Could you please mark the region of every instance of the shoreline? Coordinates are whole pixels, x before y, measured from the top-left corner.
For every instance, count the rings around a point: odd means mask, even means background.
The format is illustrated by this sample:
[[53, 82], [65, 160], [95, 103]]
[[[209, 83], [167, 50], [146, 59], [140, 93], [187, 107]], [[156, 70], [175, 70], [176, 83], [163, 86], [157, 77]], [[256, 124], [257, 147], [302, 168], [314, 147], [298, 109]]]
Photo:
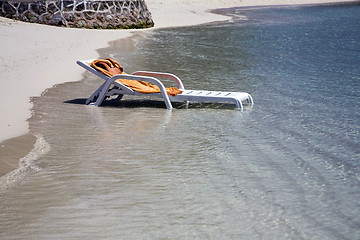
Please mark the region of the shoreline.
[[3, 104], [0, 107], [0, 113], [2, 117], [0, 124], [0, 170], [0, 178], [18, 167], [20, 159], [33, 150], [36, 138], [29, 130], [28, 120], [31, 116], [32, 106], [31, 97], [38, 97], [47, 89], [61, 83], [76, 81], [81, 81], [84, 71], [76, 65], [76, 60], [99, 57], [98, 49], [105, 48], [113, 41], [130, 37], [141, 31], [150, 31], [161, 28], [191, 26], [220, 21], [230, 20], [231, 16], [216, 14], [214, 9], [237, 7], [260, 7], [264, 6], [273, 7], [291, 5], [304, 5], [337, 4], [358, 2], [353, 0], [347, 1], [312, 0], [283, 1], [279, 0], [261, 1], [252, 1], [248, 0], [242, 1], [221, 0], [197, 1], [184, 0], [180, 1], [172, 0], [164, 1], [148, 0], [146, 3], [155, 23], [155, 28], [136, 30], [99, 30], [64, 28], [37, 24], [26, 23], [0, 17], [0, 38], [2, 43], [0, 47], [0, 63], [4, 68], [0, 74], [0, 99]]

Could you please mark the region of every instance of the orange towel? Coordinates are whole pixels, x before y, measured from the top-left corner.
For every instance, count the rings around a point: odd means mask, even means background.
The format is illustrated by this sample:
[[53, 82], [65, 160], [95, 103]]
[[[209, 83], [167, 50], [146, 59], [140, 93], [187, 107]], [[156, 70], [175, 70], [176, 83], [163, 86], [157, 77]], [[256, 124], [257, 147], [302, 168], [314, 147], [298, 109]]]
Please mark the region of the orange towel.
[[[94, 60], [91, 64], [90, 62], [90, 66], [94, 68], [98, 71], [110, 77], [111, 77], [118, 74], [126, 74], [123, 70], [122, 66], [119, 63], [112, 59], [108, 58], [104, 59], [100, 59]], [[147, 94], [148, 93], [157, 93], [161, 92], [158, 86], [149, 83], [144, 81], [140, 81], [123, 79], [119, 79], [115, 81], [117, 81], [125, 85], [133, 90], [138, 92]], [[180, 93], [182, 93], [182, 91], [175, 87], [169, 87], [171, 88], [166, 88], [167, 94], [171, 96], [175, 96]]]

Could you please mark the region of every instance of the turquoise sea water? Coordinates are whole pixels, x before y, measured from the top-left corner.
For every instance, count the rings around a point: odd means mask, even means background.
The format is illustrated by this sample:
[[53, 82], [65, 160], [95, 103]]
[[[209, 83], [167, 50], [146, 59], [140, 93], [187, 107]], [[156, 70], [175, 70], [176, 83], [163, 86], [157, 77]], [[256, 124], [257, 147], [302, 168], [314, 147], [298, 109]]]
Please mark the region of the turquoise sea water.
[[289, 239], [360, 239], [360, 5], [340, 6], [264, 8], [256, 9], [230, 9], [225, 12], [241, 17], [230, 23], [171, 29], [164, 29], [140, 34], [133, 40], [135, 47], [130, 52], [123, 49], [124, 41], [114, 42], [110, 48], [101, 50], [102, 57], [112, 57], [121, 62], [127, 72], [146, 70], [172, 72], [181, 77], [186, 88], [250, 91], [256, 104], [244, 112], [237, 111], [227, 105], [192, 104], [189, 108], [179, 104], [172, 112], [166, 110], [162, 102], [125, 98], [119, 103], [111, 101], [100, 108], [84, 106], [84, 99], [96, 88], [100, 80], [86, 74], [82, 82], [59, 85], [49, 90], [34, 102], [34, 112], [30, 122], [32, 133], [42, 137], [50, 145], [50, 150], [37, 159], [22, 180], [0, 195], [0, 239]]

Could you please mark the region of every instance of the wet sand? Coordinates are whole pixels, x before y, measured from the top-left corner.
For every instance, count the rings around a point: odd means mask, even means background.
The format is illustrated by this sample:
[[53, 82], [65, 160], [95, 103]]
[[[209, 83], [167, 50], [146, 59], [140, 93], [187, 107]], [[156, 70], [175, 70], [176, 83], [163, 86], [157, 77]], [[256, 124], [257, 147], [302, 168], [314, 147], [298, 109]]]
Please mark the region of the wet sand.
[[0, 146], [0, 177], [8, 173], [9, 172], [14, 170], [19, 167], [19, 160], [26, 156], [32, 149], [36, 141], [36, 137], [29, 133], [24, 135], [20, 137], [9, 139], [2, 142]]

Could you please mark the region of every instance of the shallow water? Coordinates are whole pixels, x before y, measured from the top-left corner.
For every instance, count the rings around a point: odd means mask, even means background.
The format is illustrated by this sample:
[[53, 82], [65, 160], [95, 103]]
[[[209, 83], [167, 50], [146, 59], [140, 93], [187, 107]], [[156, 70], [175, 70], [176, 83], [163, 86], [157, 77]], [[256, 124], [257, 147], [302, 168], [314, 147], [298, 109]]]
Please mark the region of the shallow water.
[[119, 239], [169, 238], [182, 239], [358, 239], [360, 235], [360, 151], [360, 93], [360, 63], [359, 6], [355, 6], [230, 10], [231, 14], [246, 15], [248, 20], [207, 26], [159, 30], [140, 35], [133, 39], [136, 48], [129, 51], [122, 47], [125, 41], [113, 42], [111, 48], [101, 50], [101, 55], [114, 57], [123, 63], [126, 71], [145, 70], [172, 72], [180, 76], [187, 88], [249, 91], [255, 99], [255, 106], [241, 113], [228, 105], [206, 104], [176, 105], [174, 111], [167, 111], [162, 101], [154, 101], [124, 98], [121, 102], [110, 101], [100, 108], [85, 106], [84, 101], [101, 81], [86, 73], [82, 82], [62, 84], [50, 89], [39, 98], [34, 99], [34, 112], [30, 123], [32, 133], [43, 136], [51, 147], [50, 151], [36, 161], [36, 168], [30, 168], [24, 180], [0, 195], [0, 239]]

